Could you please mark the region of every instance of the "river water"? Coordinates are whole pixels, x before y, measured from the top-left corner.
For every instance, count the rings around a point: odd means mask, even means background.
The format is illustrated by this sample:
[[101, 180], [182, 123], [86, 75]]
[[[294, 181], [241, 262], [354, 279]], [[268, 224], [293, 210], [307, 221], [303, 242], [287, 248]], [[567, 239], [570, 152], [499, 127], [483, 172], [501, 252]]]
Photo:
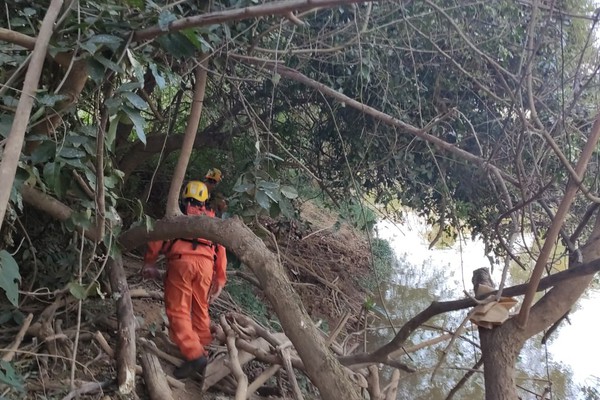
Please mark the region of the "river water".
[[[397, 258], [394, 279], [381, 285], [379, 291], [375, 291], [377, 299], [376, 313], [381, 317], [380, 328], [372, 331], [369, 336], [369, 347], [373, 349], [389, 341], [394, 335], [386, 316], [398, 327], [429, 305], [434, 300], [451, 300], [465, 297], [462, 290], [472, 291], [471, 277], [474, 270], [481, 267], [490, 267], [489, 259], [485, 256], [483, 243], [466, 239], [441, 248], [429, 249], [430, 227], [415, 215], [408, 215], [401, 225], [385, 220], [376, 225], [377, 236], [390, 242]], [[596, 305], [600, 304], [600, 293], [590, 290], [580, 302], [570, 318], [572, 325], [564, 323], [549, 341], [547, 346], [541, 345], [541, 335], [530, 339], [519, 356], [517, 382], [521, 399], [541, 399], [540, 395], [546, 390], [546, 399], [600, 399], [600, 345], [596, 339], [600, 331], [600, 324]], [[411, 353], [411, 361], [405, 356], [401, 359], [416, 368], [416, 373], [403, 375], [400, 381], [398, 399], [442, 400], [479, 358], [477, 330], [467, 323], [467, 331], [448, 348], [449, 340]], [[427, 323], [427, 327], [417, 330], [409, 340], [408, 347], [441, 336], [447, 330], [457, 330], [469, 310], [462, 310], [434, 318]], [[453, 398], [469, 400], [484, 398], [482, 373], [475, 373], [468, 382]], [[492, 276], [496, 284], [500, 282], [501, 267], [496, 266]], [[438, 366], [438, 361], [442, 353], [447, 353], [445, 361]], [[522, 273], [518, 280], [523, 281], [528, 277]], [[384, 380], [390, 373], [384, 369], [383, 376]]]

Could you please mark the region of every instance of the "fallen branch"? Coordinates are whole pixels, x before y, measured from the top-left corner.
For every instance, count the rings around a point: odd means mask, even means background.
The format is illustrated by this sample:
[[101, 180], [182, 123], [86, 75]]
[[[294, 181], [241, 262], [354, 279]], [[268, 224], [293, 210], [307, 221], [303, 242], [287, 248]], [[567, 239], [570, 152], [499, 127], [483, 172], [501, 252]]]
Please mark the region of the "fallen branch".
[[173, 399], [173, 395], [167, 381], [166, 376], [156, 356], [146, 352], [141, 355], [141, 360], [143, 371], [144, 380], [151, 400], [168, 400]]
[[2, 360], [8, 362], [12, 361], [12, 360], [22, 341], [31, 323], [34, 315], [30, 313], [25, 319], [20, 329], [15, 338], [7, 350], [7, 353], [2, 356]]
[[254, 392], [255, 392], [275, 374], [281, 369], [281, 366], [276, 364], [271, 366], [265, 370], [248, 386], [247, 393], [248, 398], [250, 398]]
[[163, 292], [159, 291], [149, 291], [145, 289], [141, 288], [130, 289], [130, 295], [132, 299], [135, 298], [149, 298], [157, 300], [163, 300], [164, 297]]
[[400, 371], [397, 369], [395, 369], [392, 374], [392, 377], [390, 382], [386, 390], [386, 395], [385, 400], [396, 400], [397, 398], [397, 393], [400, 377]]
[[93, 337], [95, 337], [94, 338], [101, 348], [109, 357], [114, 358], [114, 350], [112, 349], [103, 335], [100, 331], [96, 331]]
[[163, 359], [168, 362], [177, 367], [181, 366], [184, 361], [181, 359], [171, 355], [159, 349], [154, 342], [143, 338], [138, 339], [142, 345], [146, 350], [151, 352], [158, 357]]
[[118, 298], [116, 302], [118, 325], [117, 336], [118, 334], [118, 340], [116, 356], [117, 368], [117, 377], [120, 394], [128, 394], [133, 391], [135, 383], [136, 351], [135, 330], [135, 318], [133, 312], [133, 308], [126, 277], [123, 268], [122, 260], [120, 256], [110, 257], [109, 264], [109, 269], [110, 281], [113, 294], [118, 294]]
[[[169, 375], [165, 374], [166, 379], [170, 386], [170, 387], [178, 389], [184, 389], [185, 387], [185, 383], [174, 378]], [[143, 370], [142, 366], [138, 365], [136, 365], [136, 375], [143, 375]]]
[[82, 395], [94, 393], [100, 391], [105, 388], [112, 384], [112, 381], [106, 381], [104, 382], [86, 382], [80, 385], [77, 389], [73, 390], [66, 395], [62, 400], [69, 400], [74, 399]]
[[226, 342], [229, 353], [230, 367], [237, 381], [237, 387], [235, 399], [238, 400], [245, 400], [247, 397], [248, 379], [241, 367], [240, 361], [238, 357], [238, 351], [234, 341], [236, 341], [235, 334], [223, 314], [220, 319], [221, 326], [222, 326], [226, 335]]

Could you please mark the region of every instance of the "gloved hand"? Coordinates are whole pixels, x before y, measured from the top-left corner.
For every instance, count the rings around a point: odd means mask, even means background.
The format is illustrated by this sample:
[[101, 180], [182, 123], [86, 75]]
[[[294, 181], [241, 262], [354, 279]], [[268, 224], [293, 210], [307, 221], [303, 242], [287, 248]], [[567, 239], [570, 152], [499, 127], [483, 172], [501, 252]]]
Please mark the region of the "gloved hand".
[[212, 286], [208, 301], [210, 305], [211, 304], [218, 298], [221, 293], [223, 288], [222, 286], [221, 286], [216, 285]]
[[142, 267], [141, 274], [144, 279], [159, 279], [161, 275], [160, 272], [154, 263], [150, 264], [146, 264]]

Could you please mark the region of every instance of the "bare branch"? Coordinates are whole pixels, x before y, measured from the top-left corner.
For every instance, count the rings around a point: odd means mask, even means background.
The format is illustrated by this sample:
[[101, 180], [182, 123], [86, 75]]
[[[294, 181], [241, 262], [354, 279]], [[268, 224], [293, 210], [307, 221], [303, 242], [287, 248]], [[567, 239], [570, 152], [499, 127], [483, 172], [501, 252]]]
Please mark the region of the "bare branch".
[[[528, 288], [523, 301], [519, 315], [518, 324], [522, 329], [526, 325], [530, 310], [537, 287], [555, 242], [578, 189], [578, 183], [573, 179], [569, 179], [564, 196], [559, 206], [554, 219], [546, 235], [546, 239], [531, 275]], [[582, 177], [587, 167], [587, 165], [595, 149], [600, 138], [600, 112], [597, 117], [587, 142], [581, 154], [575, 170], [577, 176]]]
[[225, 10], [179, 19], [172, 22], [165, 27], [156, 26], [135, 32], [133, 35], [133, 41], [138, 41], [152, 39], [161, 35], [182, 30], [187, 28], [204, 26], [223, 23], [264, 16], [281, 15], [288, 17], [288, 14], [295, 11], [300, 12], [318, 8], [324, 8], [357, 3], [362, 3], [366, 0], [286, 0], [284, 1], [275, 1], [255, 6]]
[[0, 185], [3, 189], [0, 193], [0, 228], [2, 225], [9, 200], [21, 151], [23, 145], [25, 132], [28, 124], [39, 80], [42, 70], [47, 49], [53, 30], [53, 25], [60, 11], [63, 0], [52, 0], [40, 28], [40, 40], [36, 41], [30, 63], [26, 74], [22, 92], [17, 108], [12, 126], [3, 151], [0, 163]]

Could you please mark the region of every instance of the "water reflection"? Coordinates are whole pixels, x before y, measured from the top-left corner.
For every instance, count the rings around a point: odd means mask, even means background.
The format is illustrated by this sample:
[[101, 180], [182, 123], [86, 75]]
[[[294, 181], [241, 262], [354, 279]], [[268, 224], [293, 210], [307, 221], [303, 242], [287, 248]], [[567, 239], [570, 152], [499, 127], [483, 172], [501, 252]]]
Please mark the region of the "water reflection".
[[[376, 311], [381, 318], [381, 328], [370, 331], [369, 348], [374, 349], [388, 342], [395, 334], [386, 321], [386, 310], [394, 326], [398, 327], [424, 309], [434, 300], [451, 300], [464, 297], [463, 290], [473, 291], [470, 283], [472, 271], [483, 266], [489, 266], [489, 260], [484, 256], [484, 244], [472, 241], [454, 244], [451, 248], [429, 250], [427, 241], [428, 227], [413, 215], [401, 226], [385, 221], [378, 224], [377, 229], [380, 238], [389, 240], [397, 255], [396, 275], [392, 281], [382, 284], [383, 302], [379, 301]], [[434, 400], [445, 399], [456, 384], [474, 365], [480, 357], [478, 331], [467, 323], [463, 335], [448, 349], [448, 339], [410, 354], [412, 361], [405, 355], [401, 357], [402, 361], [414, 366], [418, 371], [412, 374], [402, 374], [397, 399], [420, 399]], [[522, 399], [540, 399], [546, 388], [551, 389], [545, 399], [600, 399], [593, 396], [594, 384], [588, 384], [591, 388], [586, 392], [579, 389], [573, 381], [573, 373], [567, 365], [553, 361], [556, 348], [552, 341], [548, 347], [541, 345], [541, 334], [527, 342], [519, 358], [517, 381]], [[412, 335], [407, 343], [407, 348], [433, 339], [445, 333], [456, 331], [467, 314], [467, 309], [435, 317]], [[483, 374], [475, 373], [453, 398], [458, 399], [484, 399]], [[444, 351], [446, 356], [432, 381], [432, 373]], [[392, 372], [383, 370], [382, 375], [387, 379]], [[494, 278], [498, 283], [500, 271], [495, 271]], [[562, 328], [557, 337], [562, 336]]]

